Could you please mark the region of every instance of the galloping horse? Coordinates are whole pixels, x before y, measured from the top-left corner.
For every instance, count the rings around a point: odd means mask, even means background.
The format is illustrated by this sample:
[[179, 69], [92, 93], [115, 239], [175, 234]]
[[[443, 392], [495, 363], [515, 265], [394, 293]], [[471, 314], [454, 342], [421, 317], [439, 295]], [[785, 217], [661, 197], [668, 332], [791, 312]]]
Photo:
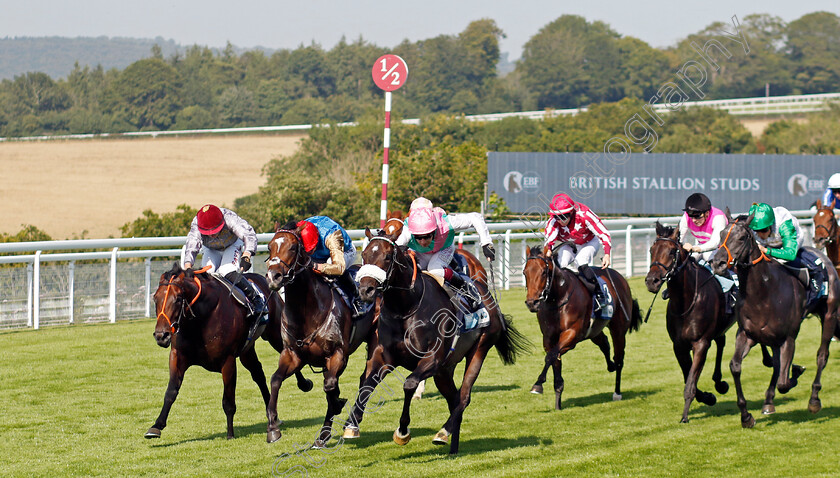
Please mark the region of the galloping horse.
[[[436, 278], [420, 271], [412, 255], [394, 242], [399, 236], [382, 231], [376, 236], [365, 230], [370, 242], [363, 252], [364, 264], [359, 272], [359, 287], [362, 298], [370, 303], [381, 291], [381, 305], [378, 326], [379, 343], [366, 364], [366, 378], [345, 427], [344, 438], [359, 438], [358, 428], [368, 401], [376, 386], [398, 365], [413, 371], [405, 380], [404, 387], [405, 399], [399, 427], [394, 433], [394, 441], [402, 446], [411, 439], [409, 428], [411, 398], [419, 382], [433, 376], [438, 389], [447, 401], [450, 415], [442, 428], [434, 437], [433, 443], [443, 445], [451, 439], [449, 453], [458, 453], [460, 429], [464, 411], [470, 401], [471, 392], [487, 353], [495, 345], [504, 364], [512, 364], [527, 342], [512, 326], [502, 314], [482, 283], [477, 283], [489, 315], [489, 325], [458, 334], [462, 324], [457, 308]], [[459, 390], [453, 378], [455, 366], [466, 359], [465, 374]]]
[[[183, 269], [176, 263], [171, 270], [163, 273], [154, 296], [157, 318], [154, 336], [158, 345], [165, 348], [171, 346], [169, 361], [170, 377], [162, 409], [155, 423], [145, 434], [145, 438], [159, 438], [166, 424], [169, 411], [177, 396], [187, 369], [193, 365], [199, 365], [210, 371], [221, 372], [224, 384], [223, 408], [227, 418], [227, 438], [234, 438], [233, 417], [235, 413], [236, 359], [237, 355], [258, 386], [267, 408], [269, 400], [269, 394], [264, 373], [254, 347], [239, 355], [246, 341], [249, 325], [246, 320], [247, 310], [233, 299], [228, 289], [202, 270]], [[278, 326], [283, 305], [278, 296], [272, 295], [268, 301], [270, 321], [263, 336], [273, 334], [272, 329]], [[254, 274], [246, 275], [268, 297], [267, 285], [261, 276]], [[305, 392], [312, 388], [312, 382], [297, 374], [298, 387]]]
[[[629, 331], [638, 330], [641, 324], [641, 316], [637, 301], [633, 299], [627, 281], [613, 269], [593, 268], [596, 274], [605, 280], [615, 301], [615, 313], [609, 321], [592, 318], [592, 296], [578, 277], [570, 270], [557, 267], [548, 246], [543, 253], [537, 247], [525, 249], [527, 257], [524, 272], [527, 290], [526, 303], [529, 310], [536, 313], [543, 337], [543, 345], [546, 352], [545, 365], [532, 390], [533, 393], [542, 393], [542, 385], [545, 381], [548, 367], [553, 367], [555, 391], [555, 409], [560, 411], [564, 382], [562, 375], [562, 356], [582, 341], [589, 339], [598, 346], [606, 359], [608, 372], [616, 372], [614, 400], [621, 400], [621, 380], [625, 351], [625, 336]], [[605, 325], [609, 329], [613, 344], [613, 361], [609, 358], [610, 346], [609, 341], [603, 331]]]
[[[777, 386], [780, 393], [785, 393], [798, 384], [796, 378], [789, 375], [795, 349], [795, 343], [802, 321], [809, 312], [818, 315], [822, 322], [822, 333], [821, 342], [817, 355], [817, 369], [808, 408], [814, 414], [822, 408], [819, 396], [821, 373], [827, 362], [829, 345], [837, 321], [840, 284], [837, 273], [833, 268], [827, 267], [829, 291], [827, 299], [821, 299], [812, 310], [805, 310], [806, 290], [796, 277], [785, 270], [784, 266], [761, 252], [751, 230], [747, 226], [753, 220], [753, 214], [748, 216], [742, 215], [733, 221], [727, 207], [726, 214], [729, 224], [722, 234], [721, 246], [715, 254], [712, 261], [713, 270], [719, 275], [734, 263], [740, 283], [739, 290], [743, 303], [738, 315], [739, 328], [736, 336], [735, 351], [730, 366], [737, 393], [737, 403], [740, 410], [742, 428], [754, 427], [755, 419], [748, 411], [741, 384], [742, 361], [756, 343], [767, 345], [772, 349], [773, 371], [769, 387], [766, 392], [762, 413], [767, 414], [776, 412], [773, 402]], [[820, 252], [811, 248], [827, 264], [828, 259]]]
[[725, 333], [735, 321], [735, 313], [725, 314], [725, 296], [719, 284], [710, 271], [699, 265], [680, 243], [679, 229], [662, 226], [657, 220], [656, 225], [657, 237], [650, 248], [651, 266], [644, 282], [650, 292], [656, 294], [666, 282], [671, 296], [666, 313], [666, 328], [672, 341], [675, 355], [684, 376], [684, 396], [685, 402], [681, 423], [688, 423], [688, 412], [693, 399], [710, 406], [716, 403], [715, 395], [698, 389], [697, 384], [706, 360], [706, 355], [713, 340], [716, 344], [715, 366], [712, 378], [717, 392], [723, 394], [730, 388], [722, 379], [721, 362], [726, 339]]
[[833, 264], [836, 269], [840, 272], [840, 229], [834, 215], [833, 209], [822, 204], [821, 200], [817, 200], [816, 206], [817, 210], [813, 218], [813, 222], [815, 227], [814, 236], [814, 244], [819, 248], [825, 247], [826, 254]]
[[281, 324], [283, 348], [279, 359], [278, 368], [271, 378], [271, 391], [268, 409], [267, 441], [271, 443], [279, 439], [282, 435], [278, 427], [276, 410], [279, 390], [284, 380], [307, 365], [324, 367], [324, 388], [328, 405], [324, 424], [313, 446], [317, 448], [324, 448], [331, 435], [331, 423], [333, 416], [340, 412], [347, 400], [341, 399], [338, 380], [345, 368], [349, 357], [363, 342], [368, 342], [369, 352], [376, 344], [375, 311], [371, 310], [366, 315], [354, 322], [352, 318], [352, 311], [340, 294], [323, 275], [313, 270], [310, 256], [305, 252], [299, 229], [284, 229], [278, 228], [269, 245], [268, 269], [266, 275], [269, 287], [274, 290], [284, 287], [286, 302]]

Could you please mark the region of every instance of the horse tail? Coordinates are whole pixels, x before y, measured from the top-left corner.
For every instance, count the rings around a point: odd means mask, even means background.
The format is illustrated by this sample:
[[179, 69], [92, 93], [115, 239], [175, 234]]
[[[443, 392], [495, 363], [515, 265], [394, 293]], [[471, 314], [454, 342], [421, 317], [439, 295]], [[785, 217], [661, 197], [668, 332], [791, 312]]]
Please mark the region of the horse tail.
[[640, 312], [640, 308], [637, 300], [633, 298], [632, 303], [630, 325], [628, 330], [628, 334], [634, 331], [638, 331], [642, 323], [642, 317]]
[[512, 325], [512, 316], [509, 314], [500, 314], [503, 322], [503, 326], [501, 336], [495, 345], [497, 350], [504, 365], [511, 365], [515, 363], [517, 357], [520, 353], [527, 352], [532, 347], [532, 343]]

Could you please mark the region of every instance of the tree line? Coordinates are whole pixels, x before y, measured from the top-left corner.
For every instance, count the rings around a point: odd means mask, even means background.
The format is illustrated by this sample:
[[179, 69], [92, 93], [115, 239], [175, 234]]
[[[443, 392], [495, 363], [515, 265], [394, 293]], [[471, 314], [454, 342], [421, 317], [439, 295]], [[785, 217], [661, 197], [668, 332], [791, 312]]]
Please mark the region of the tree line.
[[[491, 18], [473, 21], [458, 35], [443, 35], [414, 42], [405, 41], [392, 48], [379, 47], [360, 38], [354, 41], [343, 39], [329, 51], [314, 43], [291, 50], [279, 50], [269, 55], [258, 49], [239, 54], [231, 45], [219, 53], [198, 45], [165, 58], [159, 46], [152, 47], [152, 56], [135, 62], [122, 70], [76, 65], [66, 78], [57, 80], [42, 72], [31, 72], [0, 82], [0, 136], [9, 137], [34, 135], [190, 129], [356, 121], [372, 111], [381, 110], [382, 96], [369, 77], [374, 60], [388, 51], [404, 57], [411, 71], [406, 86], [395, 93], [394, 112], [404, 117], [422, 117], [434, 114], [474, 114], [578, 107], [630, 98], [646, 100], [688, 59], [697, 57], [691, 42], [701, 44], [733, 25], [714, 23], [666, 49], [657, 49], [636, 38], [620, 35], [605, 23], [567, 14], [543, 26], [526, 44], [513, 72], [502, 76], [496, 72], [500, 57], [499, 40], [505, 34]], [[768, 84], [772, 95], [821, 93], [840, 91], [840, 18], [829, 12], [814, 12], [788, 23], [768, 14], [752, 14], [740, 20], [740, 28], [749, 42], [750, 54], [733, 56], [708, 78], [706, 99], [764, 96]]]

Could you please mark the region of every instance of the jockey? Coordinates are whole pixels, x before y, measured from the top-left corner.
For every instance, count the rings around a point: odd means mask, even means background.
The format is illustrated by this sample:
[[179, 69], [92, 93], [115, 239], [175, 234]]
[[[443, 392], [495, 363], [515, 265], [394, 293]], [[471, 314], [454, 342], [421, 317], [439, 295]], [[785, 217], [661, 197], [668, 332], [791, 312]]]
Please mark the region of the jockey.
[[495, 260], [495, 251], [489, 231], [480, 213], [447, 214], [439, 207], [433, 208], [429, 200], [421, 197], [414, 200], [404, 227], [396, 242], [400, 246], [406, 245], [416, 253], [418, 266], [437, 278], [441, 283], [445, 282], [462, 291], [472, 310], [478, 310], [482, 305], [481, 296], [471, 281], [465, 281], [463, 277], [453, 271], [449, 266], [455, 252], [454, 239], [456, 232], [472, 228], [478, 233], [483, 253], [489, 262]]
[[604, 252], [600, 267], [606, 268], [610, 266], [611, 260], [611, 247], [610, 236], [606, 228], [598, 216], [582, 203], [575, 203], [567, 194], [561, 193], [555, 195], [550, 204], [549, 212], [550, 216], [545, 229], [545, 245], [549, 246], [566, 241], [570, 241], [577, 245], [577, 254], [568, 243], [560, 247], [555, 255], [558, 267], [567, 267], [573, 260], [577, 265], [579, 276], [584, 278], [583, 282], [598, 304], [597, 310], [604, 305], [605, 298], [594, 273], [589, 265], [603, 244]]
[[[695, 260], [701, 260], [705, 262], [706, 267], [720, 244], [721, 234], [728, 223], [725, 213], [711, 205], [710, 199], [704, 193], [694, 193], [687, 198], [685, 203], [684, 214], [680, 220], [679, 227], [679, 236], [685, 250], [689, 252]], [[727, 297], [726, 312], [731, 313], [734, 309], [737, 298], [736, 278], [734, 272], [729, 270], [730, 277], [715, 275]], [[689, 241], [689, 232], [696, 242], [693, 246]], [[667, 299], [667, 290], [663, 297]]]
[[825, 206], [836, 209], [840, 209], [840, 173], [835, 173], [828, 179], [828, 186], [823, 196], [822, 201]]
[[809, 269], [810, 283], [806, 300], [807, 308], [820, 296], [823, 282], [826, 280], [825, 273], [821, 259], [810, 251], [802, 249], [804, 238], [799, 222], [786, 208], [779, 206], [772, 209], [767, 203], [754, 203], [749, 210], [749, 214], [754, 215], [749, 225], [754, 232], [761, 252], [793, 267]]
[[185, 269], [191, 268], [199, 251], [203, 253], [203, 266], [211, 265], [210, 271], [223, 276], [244, 292], [251, 305], [249, 320], [253, 320], [248, 337], [249, 343], [262, 332], [257, 329], [264, 329], [268, 321], [268, 308], [262, 296], [241, 273], [251, 269], [251, 257], [256, 253], [257, 237], [253, 228], [233, 211], [209, 204], [201, 207], [192, 221], [182, 255], [182, 264]]
[[365, 305], [361, 303], [355, 281], [347, 269], [354, 263], [356, 255], [356, 249], [346, 230], [334, 220], [326, 216], [312, 216], [295, 224], [300, 230], [300, 234], [305, 251], [309, 254], [314, 264], [313, 269], [322, 274], [333, 277], [351, 300], [354, 318], [361, 317], [366, 311]]

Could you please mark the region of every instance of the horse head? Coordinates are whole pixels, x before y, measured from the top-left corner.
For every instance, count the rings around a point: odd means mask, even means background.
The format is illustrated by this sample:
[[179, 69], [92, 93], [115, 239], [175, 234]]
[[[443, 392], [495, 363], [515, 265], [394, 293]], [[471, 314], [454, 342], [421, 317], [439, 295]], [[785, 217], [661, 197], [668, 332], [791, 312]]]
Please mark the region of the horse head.
[[154, 297], [157, 319], [155, 330], [153, 334], [158, 345], [165, 348], [170, 346], [173, 334], [177, 333], [181, 326], [181, 321], [199, 296], [201, 288], [199, 280], [194, 274], [192, 269], [184, 270], [176, 262], [171, 270], [162, 274]]
[[758, 254], [760, 260], [763, 255], [759, 250], [753, 234], [749, 226], [755, 214], [741, 215], [736, 218], [732, 219], [728, 206], [725, 212], [729, 224], [721, 233], [721, 244], [712, 259], [711, 264], [713, 271], [717, 274], [724, 274], [727, 269], [736, 265], [753, 264], [752, 256]]
[[821, 200], [818, 200], [816, 204], [817, 210], [813, 218], [815, 233], [813, 240], [816, 247], [821, 248], [835, 241], [838, 235], [838, 226], [834, 214], [833, 209], [822, 204]]
[[650, 248], [650, 255], [651, 265], [645, 280], [646, 288], [652, 293], [657, 293], [665, 282], [669, 280], [687, 259], [687, 253], [680, 243], [679, 229], [668, 226], [664, 226], [657, 221], [655, 225], [657, 236]]
[[[527, 291], [525, 304], [531, 312], [537, 312], [538, 308], [547, 298], [551, 291], [555, 268], [553, 258], [550, 247], [546, 246], [543, 252], [538, 247], [530, 248], [526, 248], [526, 254], [527, 258], [523, 271], [525, 278]], [[560, 286], [564, 285], [565, 280], [560, 274]]]
[[363, 264], [357, 273], [358, 287], [361, 299], [367, 302], [372, 302], [377, 291], [387, 289], [395, 263], [402, 267], [405, 255], [395, 241], [399, 236], [399, 232], [388, 233], [384, 229], [374, 236], [367, 227], [365, 233], [370, 242], [365, 248], [362, 253]]
[[274, 236], [269, 243], [269, 256], [267, 260], [267, 268], [266, 277], [269, 287], [273, 290], [277, 290], [289, 283], [293, 282], [297, 274], [307, 267], [311, 263], [311, 258], [304, 249], [300, 234], [302, 227], [294, 227], [288, 226], [278, 227]]

